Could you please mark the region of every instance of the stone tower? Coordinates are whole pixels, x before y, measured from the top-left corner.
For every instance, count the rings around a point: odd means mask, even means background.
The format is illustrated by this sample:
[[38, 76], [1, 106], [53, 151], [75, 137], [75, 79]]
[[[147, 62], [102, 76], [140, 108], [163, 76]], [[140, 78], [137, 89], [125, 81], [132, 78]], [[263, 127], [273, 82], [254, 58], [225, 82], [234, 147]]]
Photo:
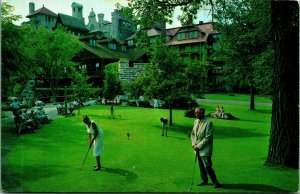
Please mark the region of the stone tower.
[[103, 27], [104, 23], [104, 15], [105, 14], [102, 13], [98, 14], [98, 23], [99, 29], [100, 31], [104, 31]]
[[29, 15], [35, 12], [35, 4], [32, 2], [30, 2], [29, 5]]
[[112, 22], [111, 28], [110, 32], [111, 30], [111, 37], [114, 38], [118, 39], [119, 37], [120, 32], [119, 31], [119, 20], [121, 16], [120, 12], [118, 11], [120, 10], [115, 9], [114, 12], [111, 13], [112, 18], [111, 22]]
[[112, 19], [111, 30], [111, 37], [117, 39], [124, 39], [129, 36], [135, 32], [135, 28], [130, 20], [124, 17], [118, 9], [115, 9], [114, 12], [111, 13]]
[[96, 16], [95, 12], [93, 11], [93, 7], [88, 17], [88, 23], [87, 27], [90, 31], [90, 32], [94, 31], [98, 31], [99, 30], [99, 26], [97, 25]]
[[72, 6], [72, 16], [75, 17], [82, 19], [83, 19], [83, 6], [81, 4], [74, 2], [73, 2], [71, 6]]

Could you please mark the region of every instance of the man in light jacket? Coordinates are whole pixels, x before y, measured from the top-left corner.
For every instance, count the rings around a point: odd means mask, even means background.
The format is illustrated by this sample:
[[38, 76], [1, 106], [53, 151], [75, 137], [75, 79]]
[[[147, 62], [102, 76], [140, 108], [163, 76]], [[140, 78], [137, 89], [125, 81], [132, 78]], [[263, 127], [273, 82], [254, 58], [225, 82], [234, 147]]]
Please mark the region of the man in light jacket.
[[196, 153], [196, 156], [198, 160], [200, 171], [202, 182], [196, 185], [199, 186], [208, 185], [208, 178], [207, 174], [209, 175], [213, 184], [215, 188], [219, 188], [221, 186], [212, 167], [212, 162], [211, 158], [213, 149], [213, 123], [209, 120], [205, 118], [205, 109], [200, 107], [195, 109], [195, 113], [196, 119], [194, 122], [194, 126], [191, 133], [191, 137], [192, 147]]

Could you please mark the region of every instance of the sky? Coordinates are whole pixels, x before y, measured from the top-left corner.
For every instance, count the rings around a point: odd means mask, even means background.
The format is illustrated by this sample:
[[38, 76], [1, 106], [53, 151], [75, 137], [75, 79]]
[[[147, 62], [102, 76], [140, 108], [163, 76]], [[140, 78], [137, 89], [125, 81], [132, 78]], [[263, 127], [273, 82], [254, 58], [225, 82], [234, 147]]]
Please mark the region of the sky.
[[[127, 5], [127, 0], [4, 0], [2, 1], [7, 2], [11, 5], [15, 7], [14, 15], [22, 15], [22, 19], [14, 23], [18, 25], [25, 21], [30, 21], [26, 17], [29, 13], [29, 2], [35, 2], [35, 10], [36, 10], [44, 6], [48, 9], [57, 14], [62, 13], [68, 15], [72, 15], [71, 3], [75, 2], [83, 5], [83, 16], [87, 25], [88, 21], [88, 16], [92, 8], [96, 14], [103, 13], [104, 15], [104, 20], [111, 21], [111, 13], [116, 9], [115, 5], [118, 3], [125, 6]], [[211, 21], [211, 17], [207, 8], [202, 8], [198, 13], [198, 19], [193, 23], [197, 23], [200, 21], [208, 22]], [[177, 27], [181, 26], [180, 22], [177, 19], [177, 17], [180, 13], [180, 9], [176, 7], [172, 25], [167, 24], [167, 28]]]

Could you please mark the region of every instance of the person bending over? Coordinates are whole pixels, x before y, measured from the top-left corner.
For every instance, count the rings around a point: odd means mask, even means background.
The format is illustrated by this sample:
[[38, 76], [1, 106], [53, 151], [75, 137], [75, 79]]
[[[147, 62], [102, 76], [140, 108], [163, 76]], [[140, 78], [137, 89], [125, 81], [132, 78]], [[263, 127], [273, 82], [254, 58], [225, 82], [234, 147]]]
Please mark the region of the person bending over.
[[104, 142], [104, 134], [102, 130], [95, 122], [96, 121], [91, 121], [88, 116], [86, 116], [86, 115], [82, 117], [83, 122], [86, 124], [86, 127], [88, 135], [89, 144], [90, 148], [93, 144], [94, 146], [93, 155], [96, 159], [96, 164], [94, 167], [94, 171], [97, 171], [101, 169], [101, 164], [100, 157], [104, 149], [103, 140]]
[[162, 123], [162, 132], [161, 136], [164, 136], [164, 129], [166, 131], [165, 136], [167, 136], [167, 129], [168, 119], [166, 118], [160, 118], [160, 120]]

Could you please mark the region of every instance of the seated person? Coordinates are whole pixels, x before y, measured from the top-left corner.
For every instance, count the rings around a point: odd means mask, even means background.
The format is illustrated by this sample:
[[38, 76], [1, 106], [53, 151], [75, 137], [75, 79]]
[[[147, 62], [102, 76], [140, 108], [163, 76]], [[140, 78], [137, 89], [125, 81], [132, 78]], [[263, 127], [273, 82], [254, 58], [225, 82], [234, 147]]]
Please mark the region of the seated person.
[[63, 107], [62, 103], [60, 103], [56, 106], [58, 114], [58, 115], [62, 115], [62, 111]]
[[73, 113], [71, 112], [73, 112], [75, 108], [73, 104], [74, 103], [68, 103], [69, 107], [68, 108], [70, 112], [71, 116]]
[[15, 98], [11, 104], [10, 107], [12, 108], [13, 112], [14, 116], [19, 109], [20, 111], [21, 105], [20, 101]]
[[80, 107], [80, 106], [79, 102], [78, 102], [74, 100], [73, 105], [74, 105], [74, 109], [79, 109]]
[[45, 103], [39, 100], [38, 100], [36, 101], [35, 102], [35, 106], [44, 106], [45, 104]]
[[221, 116], [221, 112], [220, 107], [221, 106], [217, 105], [215, 113], [215, 117], [218, 118], [222, 117]]
[[166, 118], [160, 118], [160, 120], [162, 123], [162, 132], [161, 136], [164, 136], [164, 132], [165, 129], [166, 131], [166, 135], [165, 136], [168, 136], [167, 135], [167, 129], [168, 119]]
[[[20, 114], [21, 120], [21, 121], [25, 123], [25, 125], [26, 129], [33, 133], [34, 125], [33, 120], [29, 118], [29, 116], [27, 114], [27, 110], [25, 109], [23, 109], [21, 115]], [[19, 133], [23, 132], [21, 131], [23, 130], [19, 129]]]
[[20, 116], [22, 111], [16, 111], [14, 115], [14, 121], [16, 128], [19, 134], [20, 129], [22, 131], [23, 128], [25, 128], [25, 122], [23, 122], [23, 120], [21, 116]]
[[28, 116], [33, 122], [34, 128], [37, 129], [41, 128], [41, 125], [40, 120], [36, 118], [36, 114], [33, 109], [32, 109], [28, 115]]
[[220, 111], [220, 118], [224, 118], [224, 108], [225, 107], [221, 106]]
[[51, 121], [50, 117], [43, 112], [41, 107], [35, 110], [36, 119], [38, 119], [40, 123], [49, 123], [49, 121]]

